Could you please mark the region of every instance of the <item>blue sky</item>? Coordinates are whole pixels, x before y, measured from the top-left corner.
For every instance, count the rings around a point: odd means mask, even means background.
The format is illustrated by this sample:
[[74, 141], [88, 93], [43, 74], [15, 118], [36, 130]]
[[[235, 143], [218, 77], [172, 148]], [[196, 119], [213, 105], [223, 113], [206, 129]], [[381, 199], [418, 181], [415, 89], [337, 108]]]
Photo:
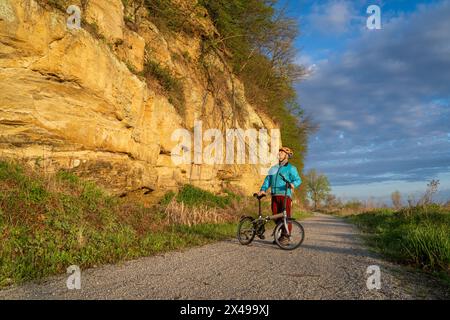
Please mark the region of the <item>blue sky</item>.
[[[300, 106], [320, 124], [320, 130], [311, 137], [306, 163], [306, 169], [315, 168], [328, 176], [335, 194], [345, 199], [374, 197], [386, 200], [395, 189], [400, 191], [405, 195], [423, 192], [429, 180], [440, 179], [441, 199], [450, 199], [450, 0], [423, 1], [397, 0], [390, 1], [340, 0], [313, 1], [307, 0], [283, 0], [287, 12], [299, 21], [301, 34], [296, 44], [300, 51], [297, 61], [310, 69], [310, 75], [297, 85]], [[381, 8], [382, 30], [368, 30], [366, 24], [368, 15], [366, 11], [369, 5], [377, 5]]]

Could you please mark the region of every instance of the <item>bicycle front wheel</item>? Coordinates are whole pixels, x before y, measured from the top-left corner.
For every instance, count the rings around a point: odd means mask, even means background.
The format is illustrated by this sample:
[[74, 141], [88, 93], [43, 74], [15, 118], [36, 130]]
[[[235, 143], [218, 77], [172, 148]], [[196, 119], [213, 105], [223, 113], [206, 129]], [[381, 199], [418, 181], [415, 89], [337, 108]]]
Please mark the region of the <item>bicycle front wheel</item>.
[[238, 227], [237, 233], [237, 237], [239, 241], [242, 245], [246, 245], [250, 244], [253, 240], [256, 234], [255, 226], [254, 223], [254, 219], [251, 217], [245, 217], [240, 220]]
[[293, 250], [299, 247], [303, 243], [305, 236], [304, 228], [298, 221], [294, 220], [288, 220], [287, 223], [291, 234], [287, 235], [284, 224], [283, 222], [278, 223], [275, 229], [274, 234], [276, 243], [281, 249], [286, 250]]

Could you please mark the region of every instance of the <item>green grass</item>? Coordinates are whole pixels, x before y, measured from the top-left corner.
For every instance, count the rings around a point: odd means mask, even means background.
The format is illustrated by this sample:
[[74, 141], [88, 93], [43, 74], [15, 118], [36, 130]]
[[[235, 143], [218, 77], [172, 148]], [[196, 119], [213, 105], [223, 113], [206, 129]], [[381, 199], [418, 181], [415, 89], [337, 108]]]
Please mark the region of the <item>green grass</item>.
[[401, 210], [396, 212], [392, 210], [387, 209], [350, 216], [347, 219], [359, 226], [363, 231], [367, 233], [366, 238], [368, 244], [378, 252], [397, 262], [414, 266], [423, 270], [439, 276], [445, 280], [450, 286], [450, 211], [437, 205], [431, 205], [429, 206], [419, 206], [414, 208]]
[[225, 191], [226, 195], [224, 196], [219, 196], [212, 193], [191, 185], [184, 185], [176, 195], [172, 190], [165, 194], [162, 200], [162, 205], [167, 204], [175, 197], [176, 201], [181, 202], [191, 207], [202, 205], [209, 207], [220, 208], [224, 208], [230, 205], [233, 200], [235, 199], [239, 200], [241, 197], [229, 191]]
[[308, 218], [312, 216], [313, 214], [311, 212], [303, 211], [298, 211], [294, 210], [292, 217], [298, 220], [303, 220]]
[[[110, 195], [91, 182], [84, 181], [70, 172], [62, 171], [51, 177], [44, 176], [11, 162], [0, 161], [0, 287], [65, 272], [69, 265], [78, 265], [82, 269], [177, 249], [200, 245], [234, 236], [236, 227], [235, 223], [210, 224], [199, 224], [191, 227], [165, 224], [165, 215], [163, 211], [152, 208], [144, 208], [138, 204], [128, 203], [119, 198]], [[232, 196], [220, 197], [196, 188], [185, 186], [178, 195], [179, 199], [187, 202], [191, 205], [197, 205], [204, 202], [213, 206], [224, 206]]]

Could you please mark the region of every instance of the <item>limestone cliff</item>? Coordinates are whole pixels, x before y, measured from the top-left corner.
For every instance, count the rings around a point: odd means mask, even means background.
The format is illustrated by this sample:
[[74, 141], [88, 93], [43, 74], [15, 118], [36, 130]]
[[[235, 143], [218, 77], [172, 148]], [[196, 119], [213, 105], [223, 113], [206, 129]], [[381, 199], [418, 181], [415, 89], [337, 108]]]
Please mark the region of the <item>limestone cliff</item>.
[[[169, 153], [178, 142], [171, 140], [172, 132], [177, 128], [193, 129], [194, 120], [202, 120], [204, 128], [272, 128], [276, 125], [246, 102], [243, 86], [230, 70], [218, 52], [204, 52], [203, 35], [216, 32], [206, 13], [195, 12], [196, 33], [163, 33], [146, 16], [145, 12], [137, 10], [139, 21], [129, 25], [124, 17], [131, 8], [124, 8], [121, 0], [108, 0], [70, 1], [82, 9], [82, 29], [71, 30], [66, 25], [69, 14], [50, 5], [51, 1], [17, 0], [0, 0], [0, 156], [23, 159], [50, 172], [63, 168], [74, 170], [78, 175], [94, 180], [115, 194], [160, 195], [168, 189], [173, 189], [185, 183], [190, 183], [216, 192], [229, 185], [236, 185], [251, 193], [262, 182], [256, 165], [204, 165], [190, 164], [175, 166]], [[183, 84], [180, 94], [185, 109], [176, 108], [175, 104], [159, 86], [145, 77], [146, 61], [153, 61], [175, 75]], [[180, 7], [195, 8], [193, 1], [179, 1]], [[209, 65], [208, 73], [202, 66]]]

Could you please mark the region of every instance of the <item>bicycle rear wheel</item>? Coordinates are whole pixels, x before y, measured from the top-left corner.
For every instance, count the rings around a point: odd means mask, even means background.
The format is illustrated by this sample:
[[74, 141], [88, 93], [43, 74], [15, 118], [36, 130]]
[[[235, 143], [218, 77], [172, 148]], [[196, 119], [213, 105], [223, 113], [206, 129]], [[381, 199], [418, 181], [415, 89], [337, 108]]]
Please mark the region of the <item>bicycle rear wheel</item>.
[[288, 219], [287, 222], [291, 229], [290, 235], [286, 238], [288, 239], [284, 241], [282, 234], [286, 232], [285, 231], [284, 223], [282, 222], [278, 223], [274, 231], [275, 242], [281, 249], [286, 250], [293, 250], [299, 247], [303, 243], [305, 235], [304, 229], [302, 225], [297, 221]]
[[243, 217], [238, 224], [237, 237], [239, 241], [242, 245], [246, 245], [250, 244], [253, 240], [256, 234], [255, 226], [254, 223], [254, 219], [251, 217]]

